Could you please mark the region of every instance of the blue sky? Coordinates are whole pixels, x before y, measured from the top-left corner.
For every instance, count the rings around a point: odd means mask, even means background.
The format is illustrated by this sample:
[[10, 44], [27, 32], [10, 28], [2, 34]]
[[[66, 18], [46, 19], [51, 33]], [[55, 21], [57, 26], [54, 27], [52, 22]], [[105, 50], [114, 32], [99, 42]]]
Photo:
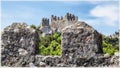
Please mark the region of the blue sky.
[[79, 17], [79, 21], [84, 21], [90, 25], [97, 30], [99, 30], [97, 31], [106, 35], [108, 35], [113, 34], [116, 30], [117, 32], [119, 28], [118, 19], [118, 1], [2, 1], [1, 4], [1, 8], [2, 10], [1, 15], [2, 13], [2, 18], [1, 29], [3, 29], [7, 26], [13, 23], [14, 22], [24, 22], [28, 24], [29, 25], [33, 24], [37, 26], [40, 24], [42, 18], [45, 17], [50, 19], [50, 18], [52, 14], [58, 16], [63, 16], [68, 12], [69, 12]]

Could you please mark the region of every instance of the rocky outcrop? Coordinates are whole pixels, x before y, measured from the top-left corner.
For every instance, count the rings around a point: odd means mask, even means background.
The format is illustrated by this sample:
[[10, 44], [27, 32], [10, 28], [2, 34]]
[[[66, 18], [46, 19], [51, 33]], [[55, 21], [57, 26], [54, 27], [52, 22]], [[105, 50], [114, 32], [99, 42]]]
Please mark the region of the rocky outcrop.
[[35, 59], [31, 60], [30, 59], [32, 55], [36, 55], [38, 52], [38, 46], [37, 48], [38, 44], [38, 35], [35, 29], [29, 27], [27, 24], [23, 23], [13, 23], [13, 24], [5, 28], [2, 34], [2, 38], [1, 36], [2, 40], [1, 47], [2, 47], [1, 54], [1, 65], [4, 66], [25, 66], [29, 63], [33, 61], [35, 61], [33, 60]]

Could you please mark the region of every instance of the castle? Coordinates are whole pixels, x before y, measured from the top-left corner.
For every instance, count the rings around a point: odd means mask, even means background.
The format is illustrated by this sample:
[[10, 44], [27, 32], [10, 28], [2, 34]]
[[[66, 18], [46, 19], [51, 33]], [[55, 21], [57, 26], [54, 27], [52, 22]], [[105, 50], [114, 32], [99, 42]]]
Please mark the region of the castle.
[[[45, 18], [43, 18], [41, 23], [41, 28], [40, 29], [42, 31], [42, 33], [45, 33], [45, 34], [51, 34], [51, 33], [55, 33], [55, 32], [61, 32], [63, 28], [69, 25], [73, 24], [78, 22], [78, 17], [74, 15], [75, 14], [67, 13], [64, 17], [62, 16], [61, 17], [55, 16], [54, 15], [51, 15], [51, 23], [49, 22], [49, 19]], [[50, 23], [50, 24], [49, 24]]]
[[[1, 35], [1, 66], [4, 67], [56, 67], [86, 67], [91, 66], [95, 67], [106, 66], [110, 67], [111, 66], [119, 66], [119, 52], [112, 56], [111, 56], [108, 54], [103, 54], [102, 39], [102, 35], [89, 25], [87, 23], [83, 22], [79, 22], [77, 17], [71, 14], [67, 13], [67, 14], [64, 18], [62, 17], [57, 17], [52, 15], [51, 22], [51, 24], [49, 24], [49, 19], [45, 18], [42, 19], [42, 21], [41, 26], [39, 31], [43, 33], [41, 35], [54, 33], [54, 29], [59, 32], [62, 31], [61, 40], [61, 47], [62, 51], [61, 56], [43, 56], [38, 54], [39, 50], [40, 52], [39, 46], [41, 45], [38, 43], [42, 42], [38, 39], [42, 36], [39, 36], [38, 31], [37, 30], [28, 27], [30, 26], [25, 23], [14, 23], [5, 28], [4, 29]], [[71, 26], [67, 26], [67, 24], [69, 25]], [[55, 45], [56, 47], [56, 44], [52, 44]], [[57, 25], [57, 27], [54, 26]], [[47, 42], [46, 40], [45, 42]]]

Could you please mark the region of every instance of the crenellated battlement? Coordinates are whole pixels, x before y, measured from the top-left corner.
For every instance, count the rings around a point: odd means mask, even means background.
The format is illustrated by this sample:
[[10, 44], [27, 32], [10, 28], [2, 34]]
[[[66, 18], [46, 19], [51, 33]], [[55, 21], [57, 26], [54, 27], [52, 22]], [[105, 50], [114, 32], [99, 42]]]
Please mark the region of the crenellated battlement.
[[49, 26], [49, 19], [47, 18], [42, 18], [42, 26]]
[[42, 18], [42, 22], [41, 25], [43, 26], [40, 27], [40, 31], [42, 34], [42, 36], [45, 36], [47, 34], [52, 34], [52, 30], [49, 24], [49, 19], [47, 18]]
[[54, 15], [51, 15], [51, 24], [50, 24], [52, 28], [56, 29], [58, 32], [62, 32], [61, 31], [64, 27], [75, 23], [78, 22], [78, 17], [73, 14], [69, 13], [68, 13], [63, 17], [64, 16], [59, 17]]
[[64, 20], [69, 21], [74, 21], [72, 22], [77, 21], [78, 21], [78, 17], [73, 14], [69, 13], [68, 13], [63, 17], [64, 16], [59, 17], [54, 15], [51, 15], [51, 22], [56, 21], [56, 22], [59, 21]]
[[65, 13], [67, 14], [63, 17], [64, 16], [58, 17], [60, 16], [51, 15], [51, 22], [49, 26], [49, 19], [47, 18], [42, 18], [42, 24], [41, 22], [42, 26], [41, 29], [43, 27], [48, 28], [52, 28], [53, 32], [57, 32], [55, 31], [60, 32], [61, 32], [61, 30], [65, 27], [75, 23], [78, 22], [78, 17], [73, 14], [69, 13]]
[[65, 19], [69, 21], [75, 21], [76, 20], [77, 22], [78, 18], [78, 17], [73, 14], [69, 13], [68, 12], [65, 16]]
[[51, 15], [51, 21], [56, 21], [63, 20], [63, 16], [59, 17], [57, 16]]

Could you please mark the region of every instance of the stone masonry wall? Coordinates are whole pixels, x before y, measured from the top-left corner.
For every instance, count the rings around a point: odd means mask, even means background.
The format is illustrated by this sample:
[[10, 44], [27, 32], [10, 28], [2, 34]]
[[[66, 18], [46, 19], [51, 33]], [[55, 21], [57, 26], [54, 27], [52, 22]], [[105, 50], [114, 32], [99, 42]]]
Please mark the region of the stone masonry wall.
[[86, 67], [91, 66], [118, 66], [119, 64], [119, 53], [114, 55], [115, 56], [110, 56], [106, 54], [102, 54], [102, 39], [101, 34], [100, 34], [90, 26], [84, 22], [78, 22], [74, 24], [66, 27], [62, 30], [62, 46], [61, 44], [62, 50], [62, 55], [60, 56], [42, 56], [37, 54], [38, 50], [38, 33], [33, 29], [24, 23], [14, 23], [11, 25], [5, 28], [3, 31], [1, 41], [2, 39], [1, 48], [2, 46], [1, 53], [1, 64], [2, 66], [15, 67], [77, 67], [82, 66]]
[[55, 32], [56, 29], [56, 32], [62, 32], [62, 29], [67, 26], [71, 25], [77, 22], [78, 21], [78, 17], [73, 14], [69, 13], [68, 13], [63, 17], [59, 17], [52, 15], [51, 18], [51, 24], [50, 25], [54, 32]]
[[1, 51], [1, 65], [4, 66], [27, 66], [29, 63], [34, 61], [34, 58], [33, 60], [31, 59], [30, 61], [30, 58], [38, 53], [38, 38], [37, 38], [38, 36], [36, 31], [35, 30], [35, 29], [29, 27], [27, 24], [23, 23], [13, 23], [13, 24], [5, 28], [2, 34], [1, 40], [2, 38], [1, 48], [2, 46]]
[[[86, 58], [88, 59], [96, 55], [96, 53], [102, 53], [102, 47], [101, 42], [102, 44], [102, 39], [101, 34], [100, 34], [95, 30], [91, 27], [87, 25], [87, 24], [83, 22], [78, 22], [80, 23], [76, 23], [63, 29], [62, 34], [62, 57], [68, 57], [66, 62], [69, 60], [71, 59], [72, 63], [73, 61], [73, 63], [77, 61], [77, 58]], [[74, 58], [74, 60], [73, 60], [70, 58]]]

